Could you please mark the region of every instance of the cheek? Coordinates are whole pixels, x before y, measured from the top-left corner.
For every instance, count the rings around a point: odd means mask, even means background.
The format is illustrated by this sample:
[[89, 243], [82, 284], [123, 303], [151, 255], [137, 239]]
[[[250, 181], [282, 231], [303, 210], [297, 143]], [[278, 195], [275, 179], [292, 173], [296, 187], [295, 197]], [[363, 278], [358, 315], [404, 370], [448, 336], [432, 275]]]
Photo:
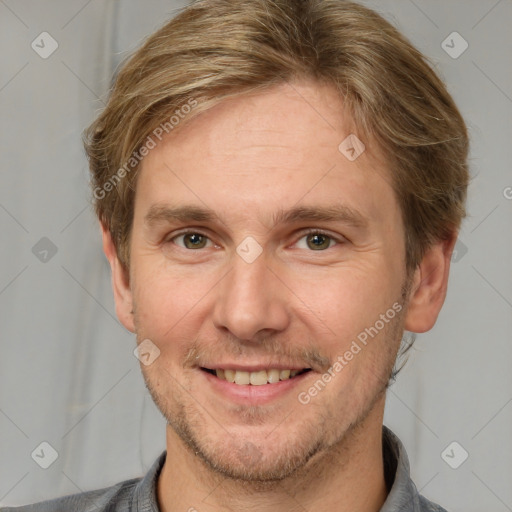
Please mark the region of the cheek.
[[368, 263], [364, 265], [354, 265], [341, 269], [327, 269], [323, 275], [316, 275], [314, 279], [307, 279], [303, 276], [296, 280], [294, 291], [299, 300], [303, 305], [300, 309], [305, 317], [309, 317], [308, 323], [313, 330], [327, 334], [326, 339], [331, 339], [333, 345], [339, 344], [341, 340], [350, 340], [377, 320], [380, 314], [384, 314], [395, 302], [400, 300], [400, 285], [393, 273], [389, 269], [379, 268], [375, 265]]
[[179, 336], [184, 336], [184, 330], [198, 324], [193, 320], [201, 309], [203, 303], [209, 292], [218, 280], [211, 275], [196, 275], [170, 268], [162, 258], [143, 257], [140, 264], [134, 267], [134, 274], [135, 278], [133, 284], [136, 321], [139, 330], [148, 338], [162, 341]]

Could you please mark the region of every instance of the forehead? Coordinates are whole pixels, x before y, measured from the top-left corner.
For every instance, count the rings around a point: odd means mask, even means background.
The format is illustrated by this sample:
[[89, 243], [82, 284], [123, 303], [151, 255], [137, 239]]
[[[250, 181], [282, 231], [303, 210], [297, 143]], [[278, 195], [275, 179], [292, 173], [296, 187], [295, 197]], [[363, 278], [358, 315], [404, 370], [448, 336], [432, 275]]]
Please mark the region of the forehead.
[[344, 110], [342, 99], [333, 87], [321, 84], [306, 83], [302, 84], [283, 84], [257, 94], [245, 95], [225, 100], [212, 108], [199, 114], [165, 137], [143, 160], [136, 193], [136, 213], [143, 214], [156, 204], [180, 201], [196, 204], [242, 217], [256, 214], [270, 218], [279, 210], [299, 204], [310, 206], [320, 203], [330, 206], [340, 202], [379, 222], [383, 208], [396, 210], [396, 203], [388, 174], [379, 155], [378, 148], [369, 141], [363, 141], [367, 149], [355, 160], [348, 159], [345, 144], [340, 151], [340, 143], [356, 131], [351, 118]]

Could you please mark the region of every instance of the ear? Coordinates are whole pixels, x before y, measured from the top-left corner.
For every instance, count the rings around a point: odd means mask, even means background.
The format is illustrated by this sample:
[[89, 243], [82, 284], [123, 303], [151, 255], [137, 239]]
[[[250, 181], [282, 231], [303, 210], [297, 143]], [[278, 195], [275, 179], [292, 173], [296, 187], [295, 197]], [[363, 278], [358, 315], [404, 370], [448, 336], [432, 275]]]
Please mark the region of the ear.
[[426, 332], [434, 326], [446, 296], [450, 265], [452, 254], [458, 233], [454, 233], [451, 238], [439, 242], [433, 245], [428, 249], [414, 273], [405, 321], [405, 330], [417, 333]]
[[117, 255], [116, 249], [109, 231], [102, 223], [100, 223], [102, 234], [104, 252], [110, 264], [112, 275], [112, 284], [114, 295], [117, 316], [125, 328], [132, 332], [135, 332], [133, 313], [133, 306], [132, 293], [129, 281], [129, 275], [127, 271], [121, 263]]

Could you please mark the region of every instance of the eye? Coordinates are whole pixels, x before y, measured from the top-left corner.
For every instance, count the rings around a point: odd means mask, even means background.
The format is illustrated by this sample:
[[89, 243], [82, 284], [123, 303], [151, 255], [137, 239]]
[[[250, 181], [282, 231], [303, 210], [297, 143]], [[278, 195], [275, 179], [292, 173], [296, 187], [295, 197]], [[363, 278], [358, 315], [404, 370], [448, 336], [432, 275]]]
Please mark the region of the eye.
[[212, 244], [208, 237], [200, 233], [194, 232], [187, 232], [178, 235], [170, 239], [169, 241], [174, 243], [180, 247], [191, 250], [204, 248]]
[[301, 237], [297, 243], [297, 247], [303, 249], [309, 249], [315, 251], [320, 251], [328, 249], [334, 245], [335, 245], [339, 242], [330, 235], [321, 231], [310, 231], [305, 235]]

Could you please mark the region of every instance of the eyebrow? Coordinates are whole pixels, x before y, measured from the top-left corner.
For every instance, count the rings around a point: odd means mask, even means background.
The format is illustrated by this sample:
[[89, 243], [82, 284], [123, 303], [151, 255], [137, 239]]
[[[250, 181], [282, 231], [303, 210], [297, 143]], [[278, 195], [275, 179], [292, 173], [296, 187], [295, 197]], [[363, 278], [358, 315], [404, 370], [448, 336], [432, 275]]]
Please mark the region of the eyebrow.
[[364, 228], [368, 227], [369, 221], [363, 214], [356, 210], [345, 205], [335, 205], [326, 207], [310, 207], [302, 206], [294, 207], [288, 210], [280, 210], [271, 217], [274, 225], [298, 222], [303, 221], [338, 222], [342, 222], [353, 226], [357, 228]]
[[205, 222], [219, 220], [217, 215], [210, 209], [194, 206], [188, 206], [188, 205], [177, 207], [168, 206], [168, 205], [155, 204], [150, 207], [144, 218], [144, 223], [150, 226], [163, 222], [188, 222], [192, 221], [199, 222]]
[[[271, 219], [274, 227], [280, 224], [289, 224], [306, 221], [329, 222], [342, 222], [357, 228], [368, 228], [369, 221], [363, 214], [356, 210], [345, 205], [334, 205], [326, 207], [315, 207], [299, 206], [293, 207], [287, 210], [280, 209], [276, 213], [272, 214]], [[144, 222], [149, 228], [158, 223], [187, 222], [208, 222], [221, 221], [218, 215], [212, 210], [208, 208], [191, 205], [186, 205], [175, 207], [169, 205], [155, 204], [150, 207], [144, 218]]]

